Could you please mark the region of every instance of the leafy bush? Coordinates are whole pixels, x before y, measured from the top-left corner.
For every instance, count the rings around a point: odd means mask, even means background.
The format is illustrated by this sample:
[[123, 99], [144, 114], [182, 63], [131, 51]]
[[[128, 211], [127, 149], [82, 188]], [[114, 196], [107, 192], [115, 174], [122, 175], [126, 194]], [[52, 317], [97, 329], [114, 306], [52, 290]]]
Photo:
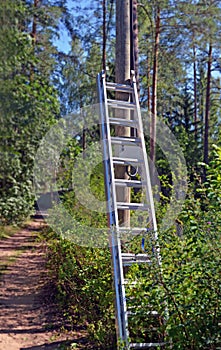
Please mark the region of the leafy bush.
[[221, 342], [220, 324], [221, 318], [221, 267], [220, 263], [221, 245], [219, 234], [214, 230], [208, 231], [208, 227], [203, 227], [194, 233], [191, 230], [181, 241], [178, 237], [168, 234], [161, 238], [161, 244], [163, 275], [162, 286], [163, 292], [167, 301], [169, 316], [167, 323], [166, 330], [173, 343], [173, 349], [216, 349]]
[[87, 330], [91, 338], [98, 348], [108, 349], [108, 345], [112, 346], [116, 342], [114, 339], [114, 309], [110, 257], [109, 249], [91, 249], [78, 246], [64, 239], [58, 237], [51, 242], [48, 258], [49, 258], [49, 266], [56, 283], [60, 303], [65, 310], [66, 314], [74, 324], [78, 323], [87, 326]]
[[[162, 274], [160, 274], [159, 267], [155, 264], [144, 266], [133, 265], [127, 273], [127, 278], [138, 283], [134, 286], [128, 287], [127, 294], [133, 302], [129, 304], [138, 315], [130, 319], [132, 324], [131, 335], [140, 341], [146, 341], [152, 328], [156, 325], [156, 321], [146, 317], [147, 311], [155, 310], [162, 316], [157, 324], [160, 328], [154, 340], [160, 340], [164, 335], [168, 342], [172, 339], [173, 349], [216, 349], [221, 343], [220, 325], [221, 317], [221, 242], [218, 234], [213, 230], [209, 230], [196, 231], [194, 238], [191, 230], [182, 240], [171, 231], [161, 235], [160, 241], [162, 260]], [[111, 262], [109, 250], [84, 248], [75, 245], [64, 239], [57, 238], [51, 243], [49, 257], [50, 267], [56, 282], [60, 303], [66, 310], [73, 323], [80, 322], [85, 325], [96, 347], [101, 349], [114, 348], [116, 342], [114, 326], [114, 295], [112, 289]]]

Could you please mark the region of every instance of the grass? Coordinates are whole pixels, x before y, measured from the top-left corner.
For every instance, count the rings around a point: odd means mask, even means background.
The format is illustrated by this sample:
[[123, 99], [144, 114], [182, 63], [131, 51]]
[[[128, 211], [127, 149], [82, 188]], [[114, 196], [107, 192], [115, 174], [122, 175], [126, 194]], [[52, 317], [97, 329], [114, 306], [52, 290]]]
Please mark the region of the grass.
[[12, 226], [0, 226], [0, 240], [3, 239], [5, 239], [11, 236], [16, 233], [19, 229], [19, 227], [18, 226], [14, 226], [10, 225]]
[[[28, 224], [27, 222], [24, 222], [24, 224], [20, 226], [14, 225], [5, 225], [7, 226], [0, 225], [0, 240], [3, 240], [8, 238], [12, 236], [20, 230], [20, 229]], [[7, 273], [7, 269], [10, 265], [14, 263], [18, 256], [22, 253], [23, 253], [26, 248], [25, 247], [18, 250], [11, 256], [6, 257], [6, 259], [0, 262], [0, 276], [5, 273]]]
[[16, 253], [11, 256], [7, 257], [4, 261], [0, 262], [0, 277], [2, 274], [6, 274], [7, 272], [8, 267], [14, 263], [18, 257], [18, 256], [24, 252], [24, 249], [20, 249], [16, 251]]

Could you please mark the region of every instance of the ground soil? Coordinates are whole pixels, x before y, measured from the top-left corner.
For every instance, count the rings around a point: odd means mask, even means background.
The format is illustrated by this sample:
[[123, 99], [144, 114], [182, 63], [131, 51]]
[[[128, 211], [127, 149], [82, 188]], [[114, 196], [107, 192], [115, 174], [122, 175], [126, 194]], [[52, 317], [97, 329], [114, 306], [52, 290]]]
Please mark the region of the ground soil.
[[48, 272], [46, 267], [45, 244], [37, 240], [38, 232], [45, 226], [43, 219], [37, 218], [32, 220], [27, 226], [8, 238], [0, 241], [0, 250], [1, 254], [0, 259], [0, 350], [44, 350], [67, 349], [67, 343], [70, 349], [88, 349], [85, 331], [81, 328], [76, 326], [74, 331], [61, 331], [61, 327], [64, 326], [63, 320], [58, 310], [52, 291], [53, 289], [48, 277]]

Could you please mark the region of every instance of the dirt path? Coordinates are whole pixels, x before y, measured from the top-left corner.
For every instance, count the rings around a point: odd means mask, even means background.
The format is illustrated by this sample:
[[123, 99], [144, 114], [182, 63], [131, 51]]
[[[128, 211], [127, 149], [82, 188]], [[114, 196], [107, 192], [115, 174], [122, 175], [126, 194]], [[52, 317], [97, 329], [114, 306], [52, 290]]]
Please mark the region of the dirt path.
[[[87, 348], [84, 344], [86, 340], [84, 332], [81, 328], [73, 332], [60, 333], [61, 320], [56, 312], [57, 308], [50, 296], [50, 289], [48, 284], [47, 273], [45, 266], [45, 251], [43, 243], [36, 243], [37, 231], [42, 229], [44, 223], [41, 219], [37, 219], [29, 224], [27, 228], [21, 230], [10, 238], [0, 241], [0, 302], [0, 350], [33, 350], [78, 349]], [[69, 348], [65, 345], [70, 344]]]

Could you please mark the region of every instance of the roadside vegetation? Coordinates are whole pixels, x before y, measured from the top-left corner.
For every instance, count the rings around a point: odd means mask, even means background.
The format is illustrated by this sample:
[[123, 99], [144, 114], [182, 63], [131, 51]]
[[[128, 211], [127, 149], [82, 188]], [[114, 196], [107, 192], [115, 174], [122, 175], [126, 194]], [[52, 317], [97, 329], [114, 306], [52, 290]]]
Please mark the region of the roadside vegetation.
[[[149, 326], [154, 328], [154, 324], [149, 324], [145, 317], [145, 312], [151, 308], [156, 309], [161, 313], [165, 311], [165, 301], [167, 306], [167, 321], [162, 323], [160, 332], [166, 334], [167, 340], [173, 342], [173, 349], [218, 349], [221, 345], [221, 240], [220, 236], [221, 228], [220, 202], [221, 196], [220, 170], [221, 162], [221, 149], [214, 146], [213, 158], [207, 168], [207, 183], [196, 185], [194, 197], [191, 187], [179, 220], [183, 227], [182, 235], [178, 236], [175, 226], [165, 232], [159, 232], [159, 242], [162, 258], [162, 273], [160, 275], [158, 265], [152, 264], [138, 269], [137, 265], [133, 266], [127, 274], [132, 282], [136, 277], [138, 281], [136, 288], [129, 290], [129, 296], [136, 292], [136, 304], [131, 306], [140, 313], [140, 320], [134, 324], [133, 333], [139, 335], [142, 342]], [[76, 245], [55, 233], [51, 232], [47, 234], [48, 240], [48, 262], [52, 278], [56, 286], [58, 299], [65, 316], [69, 318], [73, 326], [80, 323], [85, 326], [96, 349], [113, 349], [115, 342], [114, 297], [112, 288], [111, 259], [109, 249], [89, 248]], [[69, 193], [67, 202], [71, 213], [80, 213], [74, 206]], [[137, 244], [138, 250], [141, 244], [142, 237], [138, 237], [130, 244]], [[146, 248], [149, 255], [153, 255], [150, 244]], [[88, 217], [81, 211], [82, 220], [88, 221]]]

